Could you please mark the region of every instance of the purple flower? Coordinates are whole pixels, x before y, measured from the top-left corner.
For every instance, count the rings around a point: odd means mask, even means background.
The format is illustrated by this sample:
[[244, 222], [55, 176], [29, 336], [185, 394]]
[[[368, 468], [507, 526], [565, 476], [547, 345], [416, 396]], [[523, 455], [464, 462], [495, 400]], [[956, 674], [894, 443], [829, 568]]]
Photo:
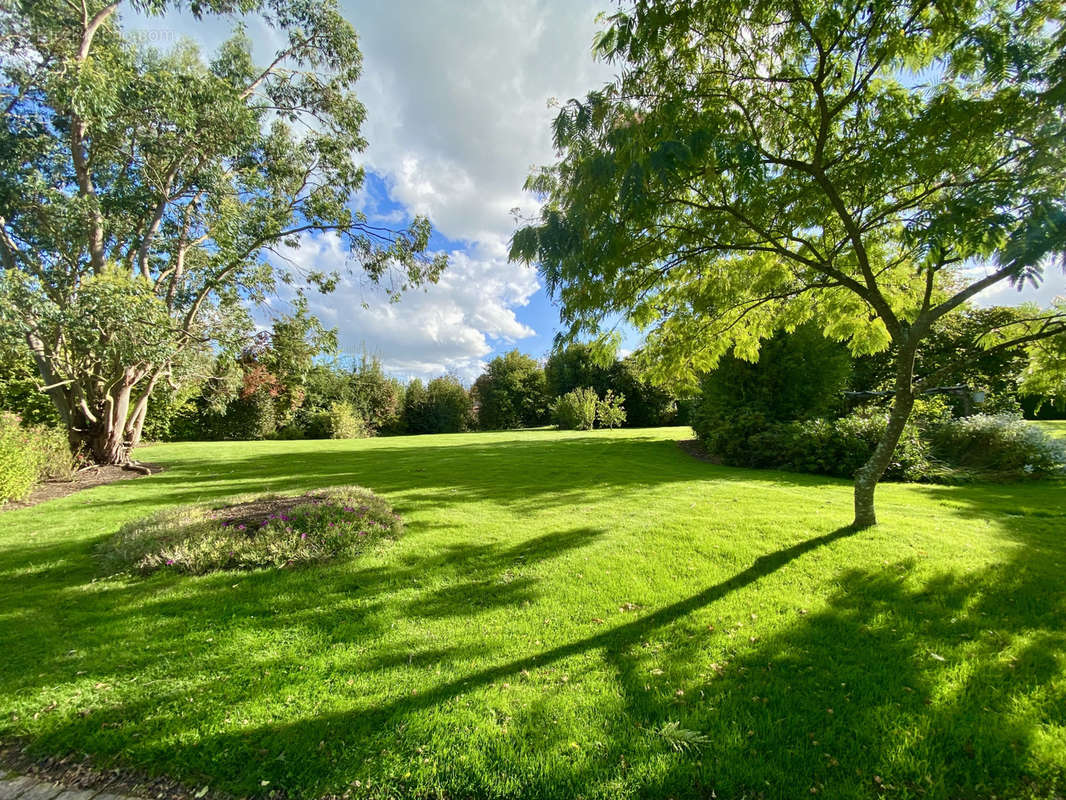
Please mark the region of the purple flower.
[[238, 526], [237, 525], [237, 529], [242, 531], [246, 529], [246, 525], [242, 524]]
[[222, 524], [223, 527], [228, 527], [229, 525], [229, 521], [223, 521]]
[[304, 540], [307, 538], [307, 534], [305, 533], [301, 533], [301, 537], [300, 538]]
[[171, 559], [168, 559], [166, 562], [167, 565], [173, 565], [174, 563], [175, 562]]

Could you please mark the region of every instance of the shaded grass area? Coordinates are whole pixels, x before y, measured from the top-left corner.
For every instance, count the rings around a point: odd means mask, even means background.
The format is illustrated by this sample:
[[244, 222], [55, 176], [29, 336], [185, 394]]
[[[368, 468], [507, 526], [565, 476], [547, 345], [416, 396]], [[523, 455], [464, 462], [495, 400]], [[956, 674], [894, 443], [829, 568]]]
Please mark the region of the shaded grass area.
[[[0, 548], [0, 738], [20, 738], [38, 753], [75, 752], [243, 795], [351, 793], [371, 797], [752, 797], [874, 797], [1048, 796], [1066, 784], [1066, 483], [960, 486], [885, 485], [879, 491], [881, 526], [855, 535], [840, 525], [850, 519], [851, 495], [847, 482], [810, 476], [719, 467], [692, 459], [675, 445], [688, 429], [588, 433], [536, 431], [332, 442], [281, 442], [165, 445], [144, 450], [143, 457], [169, 465], [167, 472], [4, 515]], [[92, 549], [126, 521], [167, 506], [253, 492], [302, 490], [345, 484], [362, 484], [387, 498], [407, 521], [405, 534], [348, 562], [310, 569], [191, 576], [101, 577]], [[703, 736], [699, 748], [674, 749], [671, 724]]]

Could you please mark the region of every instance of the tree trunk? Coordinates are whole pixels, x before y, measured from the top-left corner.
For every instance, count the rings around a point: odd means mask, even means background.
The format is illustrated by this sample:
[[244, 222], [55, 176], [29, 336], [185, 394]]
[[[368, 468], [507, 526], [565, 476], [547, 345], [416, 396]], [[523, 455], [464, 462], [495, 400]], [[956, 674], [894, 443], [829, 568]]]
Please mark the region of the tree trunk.
[[855, 516], [851, 527], [858, 529], [870, 528], [877, 523], [874, 500], [876, 486], [891, 462], [891, 458], [900, 439], [914, 404], [915, 397], [913, 388], [915, 347], [911, 345], [901, 349], [897, 362], [897, 371], [893, 401], [886, 430], [870, 458], [855, 474], [854, 485], [854, 508]]
[[130, 448], [126, 434], [130, 408], [130, 401], [133, 385], [121, 384], [111, 392], [101, 407], [92, 409], [95, 419], [88, 418], [84, 410], [78, 414], [78, 424], [71, 427], [71, 439], [75, 449], [87, 452], [93, 462], [100, 465], [127, 466], [130, 462]]

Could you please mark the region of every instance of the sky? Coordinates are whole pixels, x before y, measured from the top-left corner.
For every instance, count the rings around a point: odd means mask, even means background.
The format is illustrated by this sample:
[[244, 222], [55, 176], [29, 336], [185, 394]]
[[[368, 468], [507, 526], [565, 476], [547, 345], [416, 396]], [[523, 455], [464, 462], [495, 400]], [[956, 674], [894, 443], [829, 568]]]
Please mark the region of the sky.
[[[608, 0], [395, 0], [359, 3], [342, 0], [342, 10], [357, 30], [364, 63], [357, 94], [368, 110], [363, 132], [370, 145], [362, 157], [369, 177], [357, 201], [373, 222], [400, 225], [417, 213], [430, 217], [434, 230], [431, 248], [448, 253], [450, 265], [438, 284], [410, 291], [397, 303], [388, 303], [383, 292], [357, 280], [347, 280], [331, 295], [312, 297], [311, 307], [325, 325], [338, 327], [341, 350], [353, 356], [365, 352], [380, 357], [389, 372], [404, 379], [452, 374], [470, 383], [493, 356], [517, 348], [536, 357], [546, 357], [558, 325], [558, 313], [544, 291], [533, 268], [507, 262], [509, 242], [516, 225], [512, 209], [534, 214], [538, 204], [521, 188], [532, 167], [554, 161], [550, 126], [556, 112], [549, 103], [581, 96], [610, 79], [613, 69], [593, 58], [591, 49], [599, 12], [609, 6]], [[188, 17], [173, 15], [161, 18], [124, 17], [123, 24], [163, 49], [180, 37], [192, 38], [208, 54], [226, 37], [228, 25], [218, 18], [199, 23]], [[297, 263], [327, 271], [345, 266], [345, 252], [331, 236], [308, 236], [291, 256]], [[273, 32], [252, 26], [248, 31], [263, 60], [270, 55]], [[285, 302], [274, 302], [273, 312], [286, 313]]]
[[[328, 296], [311, 296], [311, 308], [327, 326], [337, 326], [342, 352], [356, 356], [364, 352], [379, 357], [389, 372], [403, 379], [453, 374], [469, 384], [493, 356], [517, 348], [536, 357], [546, 357], [560, 321], [533, 268], [507, 262], [508, 243], [516, 226], [513, 208], [528, 216], [536, 211], [536, 200], [521, 189], [531, 167], [554, 162], [550, 123], [556, 113], [551, 103], [581, 96], [612, 78], [613, 68], [592, 58], [591, 46], [599, 12], [610, 9], [610, 0], [372, 0], [362, 3], [342, 0], [342, 9], [359, 34], [365, 67], [356, 92], [368, 110], [364, 133], [370, 145], [362, 157], [369, 177], [356, 203], [376, 223], [400, 225], [418, 213], [429, 217], [434, 227], [432, 249], [448, 253], [450, 265], [437, 285], [409, 292], [397, 303], [389, 303], [381, 290], [351, 278]], [[208, 54], [229, 34], [230, 22], [215, 17], [202, 22], [172, 14], [162, 18], [125, 17], [122, 22], [161, 48], [188, 36]], [[306, 236], [292, 257], [298, 264], [322, 270], [344, 269], [346, 255], [331, 236]], [[1066, 290], [1061, 272], [1055, 272], [1042, 287], [1021, 292], [1002, 284], [980, 297], [984, 304], [1014, 304], [1031, 299], [1044, 305]], [[278, 41], [270, 30], [251, 24], [248, 31], [262, 61], [269, 60]], [[258, 313], [261, 322], [290, 309], [280, 299]], [[622, 348], [631, 350], [640, 340], [628, 330]]]

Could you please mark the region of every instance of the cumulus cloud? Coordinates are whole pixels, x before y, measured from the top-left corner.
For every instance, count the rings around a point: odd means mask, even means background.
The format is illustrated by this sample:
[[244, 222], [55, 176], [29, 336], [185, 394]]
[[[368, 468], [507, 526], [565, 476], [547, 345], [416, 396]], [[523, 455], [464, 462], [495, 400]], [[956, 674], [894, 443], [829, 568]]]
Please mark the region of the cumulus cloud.
[[[325, 322], [338, 326], [345, 350], [377, 353], [396, 374], [424, 376], [449, 371], [472, 378], [491, 352], [542, 332], [518, 318], [537, 286], [532, 270], [506, 261], [507, 245], [515, 224], [510, 210], [535, 211], [535, 201], [521, 189], [530, 167], [552, 161], [550, 98], [567, 100], [605, 82], [610, 68], [591, 57], [591, 41], [597, 29], [596, 14], [610, 4], [600, 0], [471, 0], [395, 0], [383, 4], [342, 0], [342, 9], [359, 33], [365, 68], [357, 90], [367, 109], [365, 162], [384, 182], [391, 199], [404, 208], [385, 207], [368, 191], [354, 199], [374, 223], [401, 224], [406, 213], [428, 215], [437, 231], [455, 244], [449, 270], [438, 285], [391, 304], [379, 293], [351, 283], [313, 305]], [[214, 48], [226, 34], [224, 27], [173, 14], [163, 18], [129, 18], [126, 25], [152, 31], [178, 31], [199, 41], [206, 51]], [[327, 238], [304, 238], [302, 259], [320, 261], [341, 258]], [[252, 21], [249, 30], [260, 60], [268, 58], [274, 34]], [[552, 320], [540, 319], [536, 324], [550, 327]]]
[[[457, 250], [449, 253], [451, 265], [437, 284], [407, 292], [399, 302], [390, 302], [381, 288], [353, 276], [346, 277], [332, 295], [310, 297], [311, 310], [328, 326], [338, 328], [342, 352], [353, 354], [366, 353], [380, 358], [387, 371], [404, 379], [451, 374], [470, 384], [484, 368], [484, 359], [497, 348], [508, 347], [534, 333], [532, 329], [518, 319], [514, 310], [525, 305], [538, 287], [535, 273], [530, 269], [507, 264], [500, 253], [474, 245], [469, 251]], [[335, 235], [305, 237], [299, 247], [284, 254], [291, 265], [304, 270], [346, 271], [346, 251]]]

